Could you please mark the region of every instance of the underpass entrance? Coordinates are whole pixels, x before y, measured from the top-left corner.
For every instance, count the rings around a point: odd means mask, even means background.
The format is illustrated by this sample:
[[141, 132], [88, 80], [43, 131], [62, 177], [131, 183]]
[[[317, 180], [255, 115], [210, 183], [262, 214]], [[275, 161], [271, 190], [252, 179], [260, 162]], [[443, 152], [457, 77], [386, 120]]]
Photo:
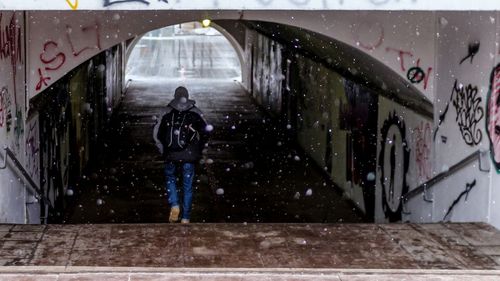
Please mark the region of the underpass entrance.
[[[111, 124], [99, 165], [95, 165], [72, 199], [72, 204], [64, 223], [135, 223], [168, 222], [169, 209], [165, 185], [163, 160], [154, 142], [153, 127], [159, 121], [177, 86], [185, 86], [208, 122], [214, 129], [210, 136], [209, 144], [202, 159], [196, 163], [192, 222], [362, 222], [363, 218], [359, 211], [342, 197], [318, 165], [301, 147], [293, 135], [297, 130], [296, 124], [292, 125], [285, 123], [254, 101], [241, 84], [241, 68], [238, 57], [233, 48], [223, 36], [214, 29], [201, 27], [199, 23], [190, 23], [168, 27], [148, 33], [138, 40], [129, 58], [126, 75], [129, 85], [121, 106]], [[299, 97], [303, 108], [317, 102]]]
[[[382, 220], [401, 221], [402, 215], [401, 195], [408, 187], [405, 175], [414, 168], [409, 160], [412, 143], [407, 130], [422, 121], [424, 128], [429, 122], [424, 115], [403, 106], [399, 99], [377, 94], [389, 88], [368, 81], [366, 70], [374, 67], [370, 60], [348, 63], [349, 54], [340, 58], [322, 46], [342, 46], [333, 41], [282, 27], [280, 37], [266, 32], [270, 26], [256, 22], [245, 25], [245, 64], [236, 64], [240, 58], [216, 53], [213, 47], [229, 50], [218, 35], [202, 29], [196, 24], [146, 34], [137, 44], [138, 54], [130, 54], [129, 76], [120, 75], [119, 56], [127, 52], [117, 47], [87, 62], [61, 81], [61, 89], [45, 103], [35, 103], [53, 106], [41, 119], [41, 140], [52, 140], [42, 153], [47, 173], [44, 177], [66, 212], [54, 216], [55, 220], [67, 225], [18, 226], [0, 225], [0, 246], [6, 258], [1, 260], [5, 265], [63, 265], [67, 271], [76, 270], [73, 266], [138, 266], [202, 268], [210, 267], [283, 269], [306, 267], [315, 278], [323, 274], [318, 268], [363, 268], [361, 275], [371, 275], [368, 267], [422, 270], [425, 279], [431, 275], [425, 269], [497, 269], [499, 254], [492, 250], [499, 240], [499, 232], [485, 224], [446, 224], [426, 225], [404, 224], [349, 224], [353, 222], [371, 221], [377, 212]], [[195, 195], [192, 221], [190, 225], [167, 224], [169, 208], [166, 198], [163, 162], [152, 137], [153, 127], [178, 85], [186, 86], [214, 129], [204, 157], [196, 165]], [[116, 90], [105, 86], [107, 80], [117, 81], [125, 76], [131, 80], [119, 108], [107, 107], [108, 97], [117, 98]], [[258, 277], [269, 276], [285, 279], [291, 276], [257, 270]], [[339, 280], [346, 270], [341, 273], [328, 271], [329, 279]], [[350, 203], [333, 189], [339, 186], [354, 204]], [[407, 277], [408, 272], [395, 271], [395, 278]], [[228, 278], [244, 279], [249, 276], [233, 275]], [[251, 71], [242, 71], [246, 64], [251, 64]], [[136, 277], [129, 273], [120, 276], [130, 279]], [[241, 223], [237, 224], [211, 224], [212, 222]], [[358, 213], [358, 209], [368, 215], [368, 219]], [[89, 277], [102, 278], [98, 273]], [[70, 170], [60, 169], [68, 164]], [[205, 40], [211, 36], [217, 40]]]

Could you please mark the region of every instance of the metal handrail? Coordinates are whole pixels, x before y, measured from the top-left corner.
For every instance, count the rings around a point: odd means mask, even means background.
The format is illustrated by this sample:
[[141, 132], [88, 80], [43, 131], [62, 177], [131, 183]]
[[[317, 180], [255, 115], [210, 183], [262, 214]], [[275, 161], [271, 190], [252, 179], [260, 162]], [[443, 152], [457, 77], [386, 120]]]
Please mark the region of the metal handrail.
[[[30, 188], [26, 188], [34, 195], [37, 200], [42, 200], [43, 205], [45, 213], [45, 217], [41, 217], [42, 221], [47, 219], [48, 211], [47, 207], [53, 207], [53, 206], [49, 199], [45, 196], [41, 190], [31, 177], [17, 158], [15, 154], [11, 149], [4, 145], [5, 155], [1, 158], [4, 158], [4, 163], [0, 170], [6, 169], [7, 165], [7, 158], [10, 157], [13, 162], [25, 178], [29, 184]], [[27, 187], [29, 185], [24, 185]]]
[[489, 152], [487, 151], [477, 150], [456, 164], [455, 164], [445, 171], [440, 173], [426, 182], [420, 185], [402, 196], [403, 202], [406, 202], [419, 194], [424, 193], [424, 200], [428, 202], [432, 202], [432, 199], [428, 199], [426, 196], [426, 191], [433, 186], [465, 167], [472, 162], [479, 159], [479, 170], [483, 172], [490, 172], [489, 168], [483, 169], [481, 163], [481, 155]]

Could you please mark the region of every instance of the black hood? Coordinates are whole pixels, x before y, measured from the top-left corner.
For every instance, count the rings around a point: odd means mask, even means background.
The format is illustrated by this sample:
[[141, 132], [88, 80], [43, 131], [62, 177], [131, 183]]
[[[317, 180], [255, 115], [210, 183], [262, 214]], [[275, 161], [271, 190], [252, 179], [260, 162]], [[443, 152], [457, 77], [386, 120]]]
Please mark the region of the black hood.
[[169, 106], [179, 111], [186, 111], [194, 107], [195, 105], [195, 101], [193, 100], [187, 100], [186, 102], [182, 102], [182, 100], [180, 99], [173, 99], [169, 104]]

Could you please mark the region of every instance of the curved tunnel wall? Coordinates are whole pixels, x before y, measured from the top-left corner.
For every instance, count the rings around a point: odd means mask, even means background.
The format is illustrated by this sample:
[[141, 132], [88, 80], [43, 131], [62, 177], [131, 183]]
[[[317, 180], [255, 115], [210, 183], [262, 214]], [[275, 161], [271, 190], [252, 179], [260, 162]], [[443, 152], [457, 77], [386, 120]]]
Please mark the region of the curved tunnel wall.
[[[407, 70], [418, 63], [422, 68], [432, 72], [434, 57], [434, 35], [433, 30], [434, 15], [430, 13], [393, 12], [394, 17], [388, 21], [384, 12], [374, 12], [367, 15], [362, 12], [346, 12], [324, 11], [319, 12], [303, 11], [294, 11], [292, 16], [290, 12], [276, 11], [250, 11], [240, 12], [232, 11], [202, 12], [198, 11], [182, 12], [156, 11], [129, 11], [125, 12], [97, 11], [91, 14], [76, 11], [74, 12], [29, 12], [30, 19], [29, 24], [31, 46], [29, 50], [29, 56], [36, 59], [30, 60], [29, 87], [30, 98], [41, 91], [77, 65], [101, 51], [126, 40], [151, 30], [181, 22], [196, 21], [207, 17], [216, 20], [220, 19], [239, 20], [259, 20], [279, 23], [310, 30], [337, 40], [369, 54], [407, 80]], [[425, 75], [424, 79], [417, 79], [415, 85], [429, 100], [433, 101], [433, 80], [431, 75]], [[419, 40], [413, 40], [414, 33], [418, 33]], [[355, 19], [362, 17], [366, 20], [360, 23]], [[312, 18], [321, 18], [321, 20], [309, 20]]]
[[[249, 28], [246, 38], [246, 50], [248, 59], [254, 67], [251, 69], [248, 88], [256, 101], [265, 109], [281, 120], [282, 131], [290, 131], [291, 141], [297, 141], [304, 151], [335, 185], [339, 187], [370, 220], [381, 221], [402, 221], [402, 203], [399, 197], [432, 177], [432, 154], [431, 147], [424, 147], [420, 140], [419, 130], [432, 129], [432, 119], [404, 107], [378, 93], [379, 89], [371, 88], [336, 71], [328, 64], [317, 59], [312, 53], [298, 52], [294, 40], [290, 41], [276, 40], [280, 35], [269, 37]], [[419, 150], [425, 150], [425, 158], [419, 159]], [[390, 142], [384, 140], [390, 138], [395, 140]], [[390, 184], [393, 191], [389, 192]]]
[[67, 202], [80, 188], [79, 183], [88, 179], [89, 175], [89, 165], [100, 160], [101, 150], [105, 144], [102, 137], [110, 128], [110, 117], [121, 100], [122, 88], [122, 63], [123, 47], [118, 45], [99, 54], [80, 65], [54, 84], [48, 89], [31, 100], [30, 106], [36, 114], [37, 126], [32, 126], [33, 130], [38, 132], [38, 159], [34, 168], [38, 169], [40, 176], [39, 181], [41, 189], [54, 206], [50, 210], [50, 222], [62, 222]]

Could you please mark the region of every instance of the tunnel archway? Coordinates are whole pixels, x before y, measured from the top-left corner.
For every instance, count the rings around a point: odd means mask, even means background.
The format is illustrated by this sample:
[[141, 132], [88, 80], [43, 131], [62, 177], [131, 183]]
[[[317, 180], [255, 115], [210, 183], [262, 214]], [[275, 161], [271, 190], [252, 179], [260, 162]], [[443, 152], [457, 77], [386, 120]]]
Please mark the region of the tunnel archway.
[[[246, 86], [262, 108], [280, 111], [281, 96], [279, 86], [290, 92], [283, 94], [284, 99], [290, 97], [295, 100], [288, 100], [289, 116], [298, 116], [297, 120], [286, 120], [292, 129], [302, 133], [302, 145], [317, 163], [328, 171], [332, 171], [332, 156], [339, 147], [333, 147], [333, 127], [337, 126], [342, 130], [347, 131], [351, 130], [360, 134], [352, 134], [348, 139], [351, 144], [355, 142], [357, 137], [370, 136], [370, 151], [371, 163], [376, 157], [377, 117], [377, 112], [369, 109], [370, 105], [377, 107], [378, 101], [367, 96], [382, 96], [404, 107], [408, 107], [425, 116], [432, 116], [432, 105], [419, 91], [390, 68], [368, 54], [340, 40], [311, 31], [311, 29], [266, 21], [230, 20], [224, 20], [224, 26], [235, 27], [229, 30], [236, 43], [244, 45], [245, 53], [239, 52], [239, 59], [245, 58], [244, 70], [251, 73], [252, 81], [247, 81]], [[357, 175], [350, 174], [346, 176], [355, 184], [361, 183], [367, 177], [373, 186], [376, 179], [375, 164], [366, 169], [353, 161], [355, 154], [361, 155], [365, 150], [360, 146], [346, 148], [351, 155], [336, 163], [349, 163], [351, 171], [357, 171]], [[358, 98], [364, 99], [365, 107], [356, 112], [371, 111], [363, 120], [370, 121], [370, 130], [359, 133], [362, 125], [350, 124], [336, 117], [345, 114], [343, 106], [351, 106], [356, 103]], [[334, 89], [339, 92], [352, 91], [351, 96], [336, 96], [336, 100], [327, 100], [328, 93], [321, 87]], [[145, 113], [136, 112], [131, 120], [143, 120]], [[299, 161], [304, 158], [294, 151], [290, 156]], [[305, 84], [303, 79], [313, 81], [317, 87]], [[363, 200], [373, 202], [375, 196], [371, 194]], [[264, 82], [254, 89], [254, 82], [259, 79]], [[231, 121], [227, 113], [223, 126]], [[284, 124], [267, 126], [274, 130]], [[228, 128], [235, 131], [238, 127], [236, 123]], [[319, 93], [319, 100], [311, 100]], [[250, 161], [242, 166], [252, 166]], [[363, 89], [362, 98], [357, 94]], [[139, 98], [143, 100], [148, 99], [145, 95]], [[362, 187], [357, 192], [365, 193]], [[273, 86], [266, 82], [273, 80]], [[128, 45], [130, 51], [134, 43]], [[329, 77], [325, 80], [322, 73]], [[263, 122], [268, 122], [266, 118], [262, 118]], [[232, 167], [224, 167], [230, 171]], [[321, 133], [315, 132], [319, 129]]]
[[[266, 21], [314, 32], [343, 44], [339, 50], [347, 47], [374, 59], [381, 72], [385, 72], [385, 69], [393, 70], [387, 76], [396, 81], [393, 86], [383, 82], [379, 83], [388, 91], [404, 88], [406, 92], [414, 92], [408, 103], [418, 106], [423, 104], [427, 112], [431, 112], [431, 103], [427, 97], [432, 96], [432, 93], [423, 93], [421, 85], [416, 86], [406, 79], [407, 74], [396, 71], [400, 68], [400, 59], [396, 59], [398, 54], [396, 48], [391, 60], [383, 53], [379, 53], [364, 49], [354, 35], [351, 29], [356, 28], [356, 23], [352, 23], [352, 19], [363, 15], [364, 12], [326, 11], [293, 11], [293, 16], [287, 11], [224, 11], [134, 11], [118, 12], [114, 14], [112, 22], [99, 25], [104, 12], [95, 12], [93, 18], [87, 14], [83, 17], [72, 17], [72, 22], [68, 22], [67, 29], [76, 24], [88, 29], [88, 21], [95, 21], [100, 33], [114, 34], [116, 26], [120, 24], [120, 32], [114, 36], [109, 36], [101, 39], [97, 46], [90, 44], [83, 55], [69, 59], [48, 77], [42, 71], [42, 77], [46, 78], [40, 88], [35, 91], [34, 95], [41, 90], [55, 81], [70, 70], [99, 51], [130, 39], [155, 29], [182, 22], [196, 21], [206, 18], [216, 22], [221, 20], [225, 21], [242, 22]], [[56, 32], [47, 35], [45, 40], [38, 42], [34, 40], [33, 44], [35, 48], [44, 49], [44, 44], [48, 41], [57, 42], [66, 40], [64, 26], [58, 23], [53, 28]], [[405, 17], [393, 17], [394, 24], [388, 26], [398, 26], [398, 21], [421, 20], [418, 15], [409, 14]], [[394, 43], [398, 46], [401, 40], [397, 37], [404, 35], [394, 32], [390, 34], [396, 38], [384, 38], [383, 43]], [[32, 32], [42, 37], [49, 29], [36, 25], [32, 27]], [[31, 88], [35, 89], [40, 80], [36, 73], [30, 73]], [[386, 20], [381, 13], [376, 13], [371, 21], [381, 21]], [[35, 21], [44, 21], [45, 16], [38, 17], [37, 13], [33, 11], [32, 15]], [[64, 12], [46, 15], [51, 18], [59, 18]], [[324, 21], [309, 21], [308, 19], [314, 18], [320, 16]], [[47, 66], [40, 62], [35, 62], [35, 69], [39, 63], [42, 70]], [[71, 43], [64, 46], [56, 46], [60, 49], [67, 48], [71, 49]], [[63, 51], [62, 54], [71, 54], [74, 50]], [[53, 34], [60, 34], [61, 38], [56, 39]], [[53, 69], [54, 65], [50, 65], [49, 69]], [[432, 84], [427, 88], [432, 89]], [[433, 78], [429, 83], [433, 84]], [[76, 10], [77, 14], [82, 12]], [[234, 34], [232, 30], [228, 33]], [[414, 46], [410, 46], [413, 51]]]
[[[133, 71], [131, 66], [137, 67], [137, 58], [140, 57], [144, 60], [147, 53], [156, 52], [159, 60], [146, 62], [148, 68], [154, 68], [156, 64], [164, 65], [173, 60], [177, 60], [177, 69], [182, 72], [187, 66], [193, 71], [203, 67], [205, 58], [209, 60], [211, 68], [216, 67], [221, 67], [221, 64], [229, 65], [234, 73], [233, 78], [241, 82], [242, 74], [245, 63], [244, 52], [241, 46], [231, 34], [222, 27], [215, 23], [210, 23], [210, 26], [204, 27], [200, 22], [185, 22], [150, 31], [149, 32], [135, 38], [127, 44], [125, 61], [126, 67], [126, 81]], [[219, 63], [219, 66], [213, 66], [213, 58], [222, 54], [226, 54], [226, 62]], [[164, 49], [167, 48], [175, 53], [176, 57], [168, 57], [168, 52]], [[160, 44], [151, 44], [149, 40], [160, 41]], [[155, 46], [164, 46], [163, 49], [157, 50]], [[193, 39], [183, 38], [187, 36], [193, 36]], [[176, 77], [171, 72], [168, 76]], [[142, 47], [142, 51], [138, 51], [138, 47]], [[199, 66], [195, 66], [198, 59]], [[189, 42], [181, 42], [185, 40], [189, 40]], [[237, 64], [234, 58], [237, 58]]]

